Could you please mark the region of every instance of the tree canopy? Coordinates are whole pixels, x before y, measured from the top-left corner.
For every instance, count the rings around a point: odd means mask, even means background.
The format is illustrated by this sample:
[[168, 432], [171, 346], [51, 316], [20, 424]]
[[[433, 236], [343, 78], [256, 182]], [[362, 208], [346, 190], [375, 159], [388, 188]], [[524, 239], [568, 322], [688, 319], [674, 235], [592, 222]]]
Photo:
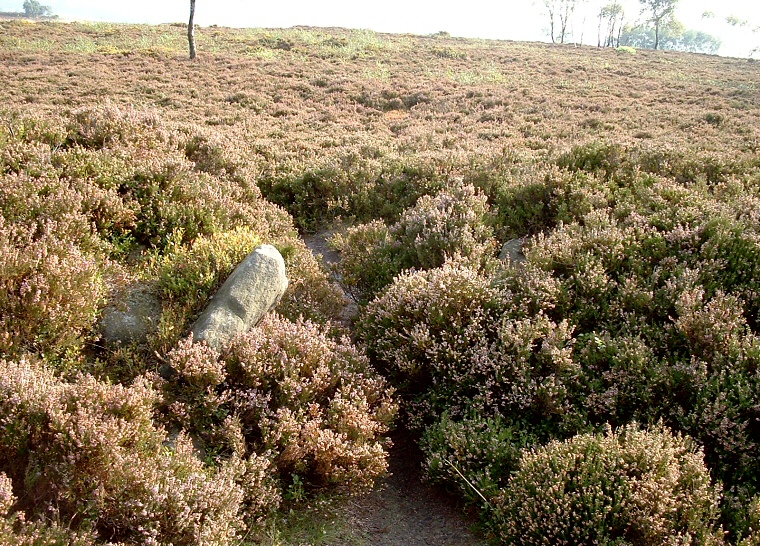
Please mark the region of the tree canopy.
[[50, 6], [46, 6], [42, 5], [39, 1], [35, 0], [24, 0], [23, 6], [24, 14], [29, 17], [39, 17], [48, 16], [52, 15], [52, 10]]
[[638, 0], [642, 6], [642, 13], [648, 14], [649, 18], [647, 21], [653, 25], [654, 33], [654, 49], [659, 49], [660, 41], [660, 34], [662, 29], [669, 21], [673, 20], [673, 16], [678, 0]]
[[642, 49], [659, 49], [713, 54], [717, 52], [721, 45], [720, 39], [710, 34], [700, 31], [686, 29], [679, 21], [672, 19], [666, 25], [661, 26], [658, 37], [652, 24], [635, 26], [627, 25], [623, 28], [619, 41], [620, 45], [629, 46]]

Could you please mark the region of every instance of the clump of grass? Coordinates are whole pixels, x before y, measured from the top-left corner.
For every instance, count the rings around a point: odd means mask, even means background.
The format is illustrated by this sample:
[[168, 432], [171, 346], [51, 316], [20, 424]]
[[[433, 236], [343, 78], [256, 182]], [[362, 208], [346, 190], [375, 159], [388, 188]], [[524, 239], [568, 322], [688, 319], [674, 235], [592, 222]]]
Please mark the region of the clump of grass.
[[636, 54], [636, 49], [630, 46], [619, 46], [614, 49], [618, 52], [629, 54]]

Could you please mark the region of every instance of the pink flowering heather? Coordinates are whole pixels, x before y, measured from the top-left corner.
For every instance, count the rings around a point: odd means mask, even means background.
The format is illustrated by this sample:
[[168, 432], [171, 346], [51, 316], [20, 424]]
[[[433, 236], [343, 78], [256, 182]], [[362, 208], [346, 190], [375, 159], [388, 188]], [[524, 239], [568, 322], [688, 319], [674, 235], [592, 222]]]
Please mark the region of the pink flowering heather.
[[44, 354], [56, 355], [81, 344], [81, 338], [92, 326], [105, 293], [98, 263], [76, 245], [57, 236], [58, 225], [54, 222], [46, 222], [39, 231], [22, 225], [7, 223], [0, 215], [0, 351], [7, 354], [19, 354], [24, 351], [38, 351]]
[[246, 444], [246, 451], [272, 455], [276, 470], [284, 480], [291, 474], [306, 476], [310, 482], [343, 486], [366, 487], [385, 472], [387, 465], [386, 441], [382, 435], [388, 431], [396, 412], [390, 389], [382, 378], [372, 371], [365, 356], [345, 338], [339, 341], [330, 338], [324, 328], [309, 321], [299, 320], [295, 323], [271, 313], [259, 326], [235, 339], [226, 353], [220, 354], [202, 344], [192, 344], [191, 340], [182, 341], [169, 355], [169, 361], [178, 374], [166, 387], [169, 409], [177, 420], [198, 433], [208, 444], [221, 435], [222, 422], [216, 416], [230, 413], [239, 421]]
[[28, 506], [30, 517], [49, 506], [57, 509], [62, 520], [93, 526], [101, 539], [137, 541], [148, 544], [231, 544], [245, 528], [244, 519], [258, 517], [279, 499], [262, 474], [269, 464], [255, 456], [244, 458], [238, 454], [210, 468], [198, 458], [189, 437], [182, 432], [170, 442], [166, 432], [154, 425], [152, 420], [156, 394], [145, 381], [138, 381], [131, 387], [105, 384], [89, 376], [82, 376], [72, 383], [61, 382], [44, 365], [23, 360], [0, 362], [0, 413], [3, 427], [0, 442], [4, 472], [25, 490], [21, 507]]

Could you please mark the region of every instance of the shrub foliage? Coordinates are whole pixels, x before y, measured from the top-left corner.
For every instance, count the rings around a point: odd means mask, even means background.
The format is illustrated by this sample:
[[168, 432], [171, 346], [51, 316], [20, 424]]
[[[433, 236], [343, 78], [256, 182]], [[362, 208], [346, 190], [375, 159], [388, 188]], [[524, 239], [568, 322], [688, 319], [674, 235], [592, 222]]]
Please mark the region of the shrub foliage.
[[495, 512], [500, 536], [506, 543], [518, 545], [550, 544], [629, 544], [634, 546], [672, 544], [723, 544], [722, 532], [716, 527], [719, 493], [713, 485], [700, 453], [691, 440], [674, 435], [667, 429], [641, 430], [634, 424], [606, 434], [582, 434], [564, 442], [554, 441], [539, 449], [524, 452], [505, 490], [496, 500]]
[[[155, 112], [105, 105], [58, 116], [16, 117], [16, 125], [0, 146], [0, 394], [0, 475], [3, 543], [56, 543], [233, 544], [279, 505], [283, 487], [300, 476], [313, 486], [367, 487], [386, 470], [387, 445], [383, 438], [396, 412], [389, 388], [368, 367], [366, 358], [348, 340], [334, 341], [322, 326], [338, 313], [341, 294], [296, 233], [289, 215], [260, 196], [250, 165], [223, 137], [198, 127], [167, 123]], [[263, 241], [278, 245], [286, 261], [291, 287], [279, 310], [294, 321], [273, 317], [223, 357], [181, 340], [193, 319], [237, 264]], [[162, 321], [144, 346], [102, 348], [96, 324], [103, 305], [117, 302], [126, 284], [141, 283], [163, 301]], [[152, 374], [164, 360], [176, 366], [176, 376], [167, 383]]]
[[343, 253], [338, 269], [344, 285], [357, 301], [365, 303], [371, 300], [401, 272], [408, 269], [430, 269], [442, 266], [447, 260], [455, 258], [472, 263], [476, 267], [485, 267], [495, 252], [496, 244], [490, 224], [489, 209], [485, 195], [480, 193], [471, 185], [456, 182], [433, 196], [427, 195], [420, 198], [414, 206], [405, 210], [397, 222], [389, 227], [379, 220], [349, 229], [345, 236], [337, 235], [332, 243]]
[[[254, 455], [245, 460], [240, 452], [215, 468], [208, 468], [195, 454], [189, 436], [181, 434], [170, 442], [166, 432], [152, 422], [156, 393], [144, 380], [129, 387], [107, 384], [85, 375], [72, 382], [63, 382], [42, 364], [24, 360], [15, 362], [3, 360], [0, 398], [3, 418], [3, 432], [0, 438], [3, 476], [18, 494], [20, 507], [28, 509], [28, 516], [47, 516], [46, 511], [53, 510], [60, 521], [72, 522], [104, 539], [175, 544], [232, 544], [243, 530], [244, 517], [259, 517], [277, 498], [276, 491], [265, 480], [268, 461]], [[246, 514], [246, 504], [258, 510]]]
[[169, 354], [169, 362], [177, 373], [167, 386], [166, 402], [176, 422], [204, 442], [208, 451], [227, 445], [227, 451], [237, 448], [228, 438], [229, 416], [235, 416], [245, 443], [245, 451], [266, 454], [272, 459], [275, 471], [286, 481], [295, 474], [312, 486], [339, 485], [366, 488], [388, 468], [383, 433], [388, 431], [397, 409], [385, 380], [369, 368], [368, 359], [345, 338], [339, 341], [331, 339], [325, 329], [309, 321], [292, 321], [270, 314], [257, 328], [236, 338], [226, 353], [220, 354], [203, 344], [193, 344], [191, 339], [184, 341]]
[[[499, 540], [528, 544], [542, 541], [532, 528], [540, 519], [556, 543], [705, 544], [720, 542], [721, 525], [730, 544], [758, 544], [760, 481], [760, 303], [757, 72], [741, 61], [681, 54], [621, 56], [613, 50], [553, 49], [522, 43], [386, 35], [330, 29], [216, 30], [206, 36], [207, 59], [188, 72], [179, 57], [185, 46], [173, 27], [0, 23], [4, 81], [0, 117], [0, 543], [234, 544], [283, 497], [299, 496], [306, 486], [364, 488], [386, 468], [384, 434], [396, 409], [388, 385], [396, 387], [406, 424], [420, 432], [426, 473], [478, 505]], [[285, 257], [290, 285], [274, 316], [218, 354], [185, 339], [191, 322], [239, 260], [260, 243], [273, 243]], [[162, 318], [144, 343], [118, 346], [100, 341], [97, 322], [103, 306], [117, 306], [134, 285], [162, 299]], [[295, 232], [334, 222], [341, 259], [330, 277]], [[361, 304], [355, 342], [341, 339], [331, 321], [340, 313], [341, 295], [334, 278]], [[498, 243], [519, 237], [526, 260], [498, 264]]]
[[[430, 475], [466, 492], [471, 489], [459, 474], [441, 463], [448, 461], [471, 471], [467, 479], [492, 492], [506, 486], [515, 461], [511, 454], [529, 438], [538, 443], [637, 421], [651, 425], [660, 421], [700, 443], [713, 479], [723, 483], [722, 521], [735, 539], [749, 532], [747, 504], [758, 491], [758, 406], [756, 240], [760, 225], [755, 221], [758, 204], [754, 184], [708, 171], [689, 184], [674, 178], [685, 166], [663, 168], [652, 152], [635, 156], [618, 147], [579, 147], [556, 161], [560, 169], [553, 179], [597, 181], [583, 186], [571, 184], [550, 193], [552, 216], [540, 221], [544, 227], [525, 243], [526, 262], [470, 273], [451, 265], [400, 275], [365, 308], [359, 333], [375, 363], [396, 378], [412, 423], [426, 429], [424, 443]], [[494, 456], [490, 445], [504, 445], [505, 457]], [[705, 184], [701, 176], [715, 176], [715, 184]], [[603, 193], [593, 189], [605, 179]]]

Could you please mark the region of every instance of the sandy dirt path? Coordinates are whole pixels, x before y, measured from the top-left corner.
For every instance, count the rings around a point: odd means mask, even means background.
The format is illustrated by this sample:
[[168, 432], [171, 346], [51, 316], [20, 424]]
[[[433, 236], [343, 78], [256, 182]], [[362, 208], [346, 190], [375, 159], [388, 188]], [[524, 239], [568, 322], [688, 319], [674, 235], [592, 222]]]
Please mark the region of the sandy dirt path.
[[[379, 482], [372, 492], [350, 499], [345, 508], [347, 512], [345, 516], [352, 536], [346, 543], [354, 544], [358, 541], [369, 546], [486, 546], [487, 542], [475, 536], [470, 529], [472, 522], [466, 520], [464, 513], [453, 498], [435, 487], [423, 482], [421, 474], [422, 455], [413, 438], [406, 431], [398, 430], [392, 436], [394, 444], [389, 455], [389, 476]], [[320, 254], [326, 265], [337, 263], [341, 257], [326, 244], [332, 232], [326, 231], [304, 237], [305, 242], [315, 255]], [[348, 309], [344, 315], [349, 315], [357, 309]]]
[[390, 476], [380, 482], [371, 493], [352, 500], [348, 505], [348, 521], [357, 529], [361, 529], [367, 545], [372, 546], [486, 546], [487, 542], [476, 537], [470, 529], [472, 522], [466, 520], [463, 512], [454, 499], [437, 488], [423, 482], [420, 473], [421, 455], [413, 439], [400, 430], [393, 435], [394, 445], [390, 453]]

